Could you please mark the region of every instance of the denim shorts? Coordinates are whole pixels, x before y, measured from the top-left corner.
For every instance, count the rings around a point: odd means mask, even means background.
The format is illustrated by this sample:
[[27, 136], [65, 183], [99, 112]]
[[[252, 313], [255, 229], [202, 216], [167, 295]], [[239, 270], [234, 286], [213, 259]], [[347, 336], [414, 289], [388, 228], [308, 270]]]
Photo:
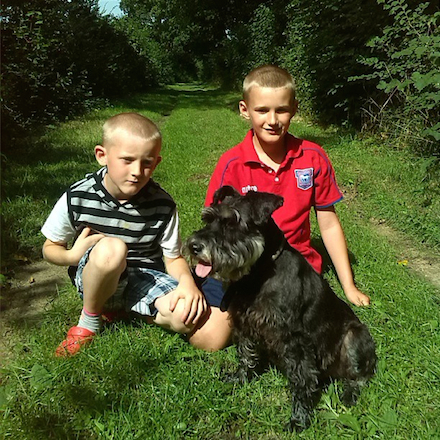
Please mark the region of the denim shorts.
[[[104, 311], [123, 310], [130, 312], [134, 312], [146, 316], [156, 316], [157, 310], [154, 305], [156, 299], [165, 295], [176, 289], [178, 284], [176, 280], [167, 274], [161, 271], [147, 268], [127, 267], [121, 277], [115, 294], [109, 298], [104, 306]], [[83, 284], [82, 277], [84, 268], [88, 261], [90, 253], [93, 247], [90, 247], [80, 260], [75, 274], [71, 274], [73, 284], [75, 285], [80, 296], [83, 297]]]

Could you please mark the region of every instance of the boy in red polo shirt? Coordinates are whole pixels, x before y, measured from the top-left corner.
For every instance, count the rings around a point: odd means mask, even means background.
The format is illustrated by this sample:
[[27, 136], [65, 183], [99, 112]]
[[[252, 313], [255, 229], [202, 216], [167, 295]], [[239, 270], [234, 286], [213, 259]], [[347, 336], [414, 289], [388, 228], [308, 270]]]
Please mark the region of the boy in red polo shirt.
[[273, 214], [273, 218], [285, 235], [290, 245], [302, 253], [317, 272], [321, 273], [322, 257], [311, 245], [310, 234], [310, 210], [314, 208], [323, 241], [333, 263], [347, 299], [357, 306], [369, 305], [371, 299], [355, 286], [349, 260], [345, 237], [334, 208], [335, 204], [343, 198], [336, 182], [333, 168], [324, 150], [317, 144], [296, 138], [288, 133], [290, 123], [298, 108], [298, 103], [295, 99], [295, 83], [290, 74], [285, 70], [273, 65], [265, 65], [255, 69], [246, 76], [243, 85], [243, 99], [239, 104], [240, 114], [251, 122], [252, 128], [241, 143], [222, 155], [211, 178], [207, 193], [205, 204], [210, 206], [215, 191], [223, 185], [231, 185], [243, 195], [250, 191], [258, 191], [274, 193], [284, 197], [284, 205]]

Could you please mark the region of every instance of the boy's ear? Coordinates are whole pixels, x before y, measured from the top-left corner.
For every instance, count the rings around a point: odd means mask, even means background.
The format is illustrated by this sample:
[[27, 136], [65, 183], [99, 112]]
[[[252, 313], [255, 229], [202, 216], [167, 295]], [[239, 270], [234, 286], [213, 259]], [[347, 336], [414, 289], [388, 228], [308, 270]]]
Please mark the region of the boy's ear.
[[292, 106], [292, 117], [296, 114], [298, 110], [298, 106], [299, 104], [298, 100], [294, 99]]
[[106, 150], [103, 146], [99, 145], [98, 144], [95, 148], [95, 157], [98, 162], [101, 166], [103, 166], [107, 165], [107, 154]]
[[239, 103], [239, 107], [240, 115], [246, 119], [250, 119], [250, 118], [246, 102], [243, 100], [242, 99]]

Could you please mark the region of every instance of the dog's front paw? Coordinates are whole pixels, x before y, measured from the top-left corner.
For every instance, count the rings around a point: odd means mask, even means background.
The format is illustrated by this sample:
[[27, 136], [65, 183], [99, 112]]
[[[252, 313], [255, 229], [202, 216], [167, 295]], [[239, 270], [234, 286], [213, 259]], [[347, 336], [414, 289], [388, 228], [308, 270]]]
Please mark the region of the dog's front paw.
[[356, 403], [360, 394], [360, 390], [359, 385], [355, 382], [346, 381], [344, 384], [344, 390], [342, 394], [341, 399], [344, 405], [349, 406], [354, 406]]
[[286, 426], [285, 429], [290, 432], [300, 432], [308, 428], [311, 424], [310, 417], [310, 411], [305, 407], [298, 405], [292, 412], [289, 422]]
[[347, 390], [349, 391], [344, 391], [341, 397], [342, 402], [345, 406], [350, 407], [355, 405], [357, 401], [358, 397], [358, 394], [352, 390]]
[[224, 381], [227, 383], [235, 383], [244, 384], [248, 382], [248, 376], [245, 370], [240, 369], [233, 373], [227, 373], [224, 377]]
[[310, 421], [308, 417], [305, 418], [300, 420], [296, 418], [291, 418], [287, 424], [285, 425], [284, 430], [288, 432], [301, 432], [308, 428], [310, 425]]

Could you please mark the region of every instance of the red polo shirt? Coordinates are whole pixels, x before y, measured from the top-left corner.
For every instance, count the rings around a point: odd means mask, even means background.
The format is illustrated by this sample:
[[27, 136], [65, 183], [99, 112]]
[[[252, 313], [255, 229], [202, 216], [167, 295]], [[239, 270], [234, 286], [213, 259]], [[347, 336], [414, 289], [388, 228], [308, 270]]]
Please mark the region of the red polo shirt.
[[318, 145], [310, 141], [298, 139], [287, 133], [287, 150], [285, 158], [277, 172], [261, 162], [255, 150], [253, 143], [253, 133], [251, 129], [242, 142], [222, 155], [218, 162], [210, 181], [205, 202], [206, 207], [212, 203], [214, 192], [223, 185], [231, 185], [243, 195], [252, 190], [277, 194], [284, 198], [284, 205], [273, 213], [273, 219], [284, 233], [290, 245], [302, 253], [317, 272], [321, 273], [322, 259], [318, 252], [311, 246], [310, 237], [310, 211], [312, 206], [318, 209], [332, 206], [343, 198], [342, 194], [337, 185], [333, 168], [329, 159], [323, 149]]

